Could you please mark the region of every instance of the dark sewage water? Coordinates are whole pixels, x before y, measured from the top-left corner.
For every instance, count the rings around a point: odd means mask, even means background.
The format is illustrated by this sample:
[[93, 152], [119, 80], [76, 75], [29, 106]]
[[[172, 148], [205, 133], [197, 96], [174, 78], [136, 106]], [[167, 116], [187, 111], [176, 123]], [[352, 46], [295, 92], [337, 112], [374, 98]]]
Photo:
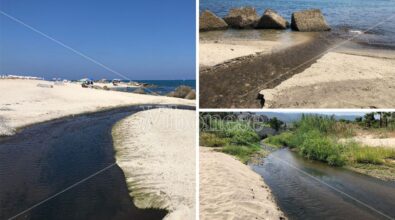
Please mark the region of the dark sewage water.
[[297, 154], [287, 149], [282, 149], [272, 153], [266, 158], [261, 165], [252, 165], [253, 170], [262, 176], [271, 189], [277, 202], [289, 219], [324, 219], [343, 220], [395, 219], [395, 182], [384, 181], [344, 169], [331, 167], [319, 162], [310, 161], [306, 160]]
[[129, 195], [123, 172], [115, 163], [111, 129], [116, 122], [125, 117], [149, 107], [131, 107], [115, 110], [61, 119], [28, 127], [12, 137], [4, 137], [0, 139], [0, 219], [87, 219], [161, 219], [168, 213], [164, 210], [140, 209], [135, 207]]

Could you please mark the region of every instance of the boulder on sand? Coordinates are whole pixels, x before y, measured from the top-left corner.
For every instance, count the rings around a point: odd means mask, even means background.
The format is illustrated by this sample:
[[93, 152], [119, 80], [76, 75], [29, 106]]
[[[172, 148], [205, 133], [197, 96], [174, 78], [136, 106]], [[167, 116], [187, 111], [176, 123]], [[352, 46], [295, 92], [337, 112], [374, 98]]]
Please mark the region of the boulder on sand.
[[138, 88], [134, 90], [133, 93], [140, 94], [146, 94], [146, 91], [142, 88]]
[[199, 20], [199, 31], [221, 30], [228, 28], [228, 24], [221, 18], [217, 16], [213, 13], [210, 11], [206, 10], [200, 15]]
[[291, 27], [293, 30], [306, 32], [321, 31], [329, 31], [330, 29], [329, 25], [326, 22], [324, 17], [319, 9], [312, 9], [310, 10], [306, 10], [298, 12], [296, 12], [292, 14]]
[[266, 9], [264, 13], [257, 23], [256, 28], [263, 29], [285, 29], [289, 26], [289, 22], [287, 21], [275, 11], [271, 9]]
[[224, 18], [225, 21], [230, 27], [242, 29], [245, 28], [254, 28], [256, 25], [259, 19], [259, 17], [255, 9], [256, 8], [248, 7], [243, 7], [241, 8], [235, 8], [230, 10], [229, 14], [225, 17]]
[[185, 97], [185, 99], [193, 100], [196, 99], [196, 94], [195, 90], [191, 90]]
[[180, 86], [175, 89], [175, 91], [168, 93], [167, 96], [172, 97], [180, 98], [184, 98], [187, 97], [190, 92], [194, 90], [191, 87], [183, 85]]

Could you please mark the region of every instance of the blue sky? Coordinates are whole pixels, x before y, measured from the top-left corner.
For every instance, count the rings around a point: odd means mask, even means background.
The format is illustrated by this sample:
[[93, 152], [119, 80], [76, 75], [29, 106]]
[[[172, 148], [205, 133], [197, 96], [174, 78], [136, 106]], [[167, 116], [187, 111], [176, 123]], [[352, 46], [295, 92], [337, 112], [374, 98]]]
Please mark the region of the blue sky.
[[[30, 26], [76, 50], [90, 57], [113, 70], [126, 76], [131, 79], [195, 79], [195, 0], [177, 0], [105, 1], [93, 1], [89, 0], [81, 1], [59, 1], [41, 0], [37, 1], [21, 0], [0, 0], [0, 7], [1, 11], [20, 20]], [[0, 74], [18, 74], [40, 76], [47, 78], [58, 77], [72, 79], [77, 79], [85, 77], [97, 78], [122, 78], [103, 68], [14, 21], [0, 13]]]

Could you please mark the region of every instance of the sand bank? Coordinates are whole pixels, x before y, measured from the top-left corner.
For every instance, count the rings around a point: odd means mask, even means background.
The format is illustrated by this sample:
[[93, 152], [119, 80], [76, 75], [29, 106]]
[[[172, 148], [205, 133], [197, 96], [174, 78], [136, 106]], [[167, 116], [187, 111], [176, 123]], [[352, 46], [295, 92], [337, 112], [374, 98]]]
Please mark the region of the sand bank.
[[269, 53], [275, 48], [280, 46], [280, 43], [272, 41], [243, 41], [227, 41], [205, 42], [201, 42], [199, 45], [199, 65], [202, 67], [207, 67], [216, 65], [235, 58], [246, 56], [253, 55], [257, 53]]
[[[12, 79], [0, 79], [0, 135], [11, 135], [17, 129], [32, 124], [71, 115], [97, 111], [112, 108], [131, 105], [146, 104], [172, 104], [195, 105], [193, 100], [189, 100], [160, 96], [144, 95], [121, 92], [100, 90], [83, 88], [78, 84], [74, 83], [66, 83], [62, 85], [55, 85], [51, 82], [34, 80]], [[36, 86], [40, 83], [43, 84], [53, 85], [53, 88], [45, 88]]]
[[[306, 42], [311, 38], [312, 34], [303, 34], [290, 32], [267, 30], [244, 30], [237, 34], [233, 32], [227, 35], [225, 31], [217, 31], [210, 33], [201, 33], [202, 36], [199, 42], [199, 63], [200, 67], [208, 67], [223, 63], [237, 58], [259, 54], [265, 54], [273, 52]], [[237, 35], [241, 33], [241, 37]], [[251, 39], [255, 34], [256, 36]]]
[[195, 111], [186, 110], [164, 109], [155, 109], [137, 113], [119, 122], [114, 126], [113, 131], [114, 144], [116, 151], [116, 161], [123, 171], [126, 177], [128, 186], [131, 191], [131, 194], [137, 207], [142, 208], [152, 207], [166, 209], [171, 212], [164, 219], [187, 220], [191, 220], [195, 219], [195, 139], [196, 132], [195, 123]]
[[[281, 32], [285, 34], [284, 38], [275, 38], [280, 42], [287, 41], [283, 39], [292, 38], [291, 43], [284, 43], [284, 47], [270, 53], [262, 53], [251, 56], [240, 57], [212, 67], [201, 68], [199, 73], [200, 83], [200, 96], [199, 100], [201, 108], [260, 108], [261, 106], [257, 96], [262, 89], [269, 88], [273, 88], [293, 75], [301, 72], [306, 69], [315, 61], [317, 54], [321, 53], [336, 42], [336, 38], [326, 32], [322, 33], [307, 34], [303, 33], [292, 33]], [[298, 41], [289, 36], [300, 36], [295, 39], [302, 38], [306, 41]], [[303, 63], [307, 64], [297, 69], [291, 69]], [[292, 70], [289, 74], [287, 70]]]
[[366, 146], [375, 147], [382, 147], [391, 148], [395, 149], [395, 138], [379, 138], [372, 136], [357, 136], [350, 139], [352, 140], [362, 144]]
[[270, 190], [259, 175], [253, 171], [247, 166], [230, 156], [225, 154], [213, 151], [210, 148], [200, 147], [200, 220], [223, 219], [233, 220], [240, 219], [280, 219], [285, 216], [279, 209], [274, 201]]
[[266, 103], [265, 107], [272, 108], [290, 107], [303, 108], [315, 107], [316, 108], [389, 108], [394, 106], [395, 95], [395, 59], [388, 55], [385, 57], [379, 57], [372, 54], [357, 55], [335, 52], [329, 52], [321, 58], [309, 68], [300, 73], [295, 75], [284, 81], [273, 89], [265, 89], [260, 92], [265, 95]]

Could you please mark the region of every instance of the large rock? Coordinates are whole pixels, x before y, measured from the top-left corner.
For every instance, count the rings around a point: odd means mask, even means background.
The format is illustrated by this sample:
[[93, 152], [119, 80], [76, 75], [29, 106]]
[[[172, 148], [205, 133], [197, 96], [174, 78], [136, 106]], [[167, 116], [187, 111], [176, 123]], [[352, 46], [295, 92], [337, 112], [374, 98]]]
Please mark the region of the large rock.
[[326, 22], [324, 17], [319, 9], [310, 9], [312, 10], [307, 10], [293, 13], [292, 15], [291, 28], [294, 30], [307, 32], [320, 31], [329, 31], [330, 29], [329, 25]]
[[182, 85], [178, 87], [175, 90], [175, 91], [169, 93], [166, 95], [170, 97], [185, 98], [192, 90], [192, 88], [188, 86]]
[[206, 10], [200, 15], [199, 20], [199, 31], [221, 30], [228, 28], [228, 24], [221, 18], [217, 16], [213, 13], [210, 11]]
[[256, 28], [265, 29], [285, 29], [289, 26], [289, 22], [284, 19], [283, 17], [278, 14], [274, 10], [270, 9], [266, 9], [264, 13], [257, 23]]
[[246, 28], [254, 28], [256, 25], [259, 19], [259, 17], [255, 9], [251, 7], [244, 7], [240, 8], [235, 8], [230, 10], [229, 14], [225, 17], [224, 18], [225, 22], [231, 27], [236, 28], [241, 28], [239, 29]]
[[185, 99], [195, 100], [196, 98], [196, 92], [193, 90], [191, 90], [185, 97]]
[[134, 90], [133, 93], [140, 94], [146, 94], [146, 91], [142, 88], [138, 88]]

